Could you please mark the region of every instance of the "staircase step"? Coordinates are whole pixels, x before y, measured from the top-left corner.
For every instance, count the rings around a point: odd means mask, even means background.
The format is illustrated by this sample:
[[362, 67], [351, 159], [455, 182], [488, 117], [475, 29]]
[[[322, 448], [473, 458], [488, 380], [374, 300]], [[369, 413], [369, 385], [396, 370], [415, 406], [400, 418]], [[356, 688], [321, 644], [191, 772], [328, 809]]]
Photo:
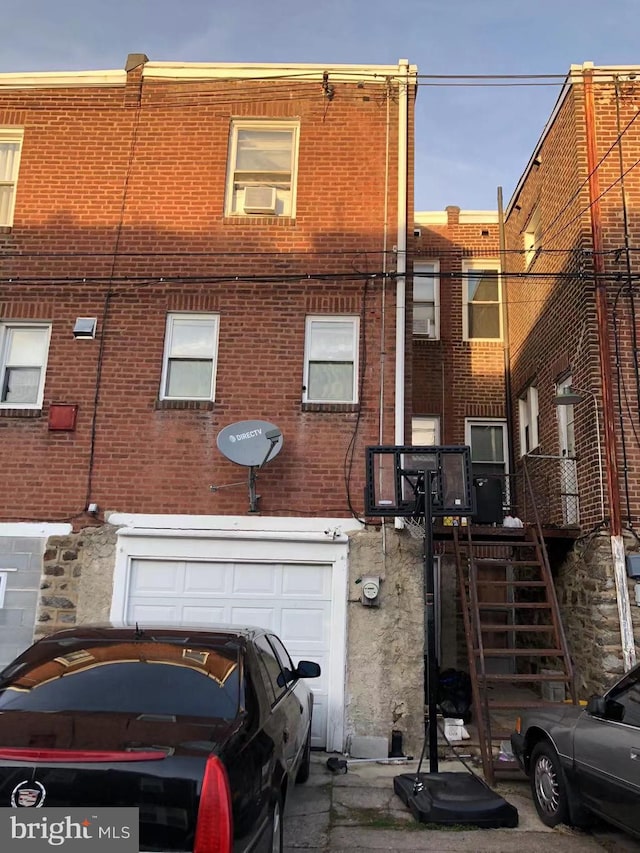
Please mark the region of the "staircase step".
[[[535, 648], [520, 648], [510, 649], [506, 648], [496, 649], [489, 649], [485, 647], [483, 653], [485, 657], [510, 657], [514, 656], [533, 657], [563, 657], [564, 653], [561, 649]], [[475, 653], [476, 657], [481, 655], [480, 650], [476, 649]]]
[[552, 605], [548, 602], [525, 602], [521, 601], [513, 602], [496, 602], [478, 601], [478, 608], [481, 610], [492, 609], [496, 610], [503, 609], [513, 610], [514, 609], [520, 610], [539, 609], [545, 609], [550, 610]]
[[[532, 588], [546, 588], [547, 585], [545, 581], [541, 580], [485, 580], [482, 578], [477, 578], [477, 586], [488, 587], [509, 587]], [[464, 585], [468, 588], [470, 582], [467, 580]]]
[[515, 759], [511, 760], [497, 760], [493, 759], [493, 765], [494, 771], [499, 772], [512, 772], [517, 771], [522, 772], [522, 769], [518, 763]]
[[540, 633], [547, 632], [554, 632], [554, 626], [551, 624], [542, 625], [538, 624], [530, 625], [532, 624], [484, 624], [479, 625], [482, 632], [514, 632], [529, 633], [536, 632]]
[[523, 712], [530, 708], [545, 708], [543, 707], [557, 708], [560, 703], [553, 703], [543, 699], [537, 700], [530, 700], [530, 699], [518, 701], [512, 700], [493, 700], [489, 699], [487, 703], [490, 710], [518, 710]]
[[474, 557], [473, 560], [474, 564], [481, 566], [501, 566], [499, 565], [522, 567], [541, 567], [541, 564], [539, 560], [515, 560], [504, 558], [480, 558]]
[[512, 674], [485, 674], [477, 673], [478, 681], [493, 682], [515, 683], [562, 682], [569, 683], [571, 679], [567, 674], [559, 671], [551, 674], [535, 674], [531, 673], [527, 674], [520, 673]]

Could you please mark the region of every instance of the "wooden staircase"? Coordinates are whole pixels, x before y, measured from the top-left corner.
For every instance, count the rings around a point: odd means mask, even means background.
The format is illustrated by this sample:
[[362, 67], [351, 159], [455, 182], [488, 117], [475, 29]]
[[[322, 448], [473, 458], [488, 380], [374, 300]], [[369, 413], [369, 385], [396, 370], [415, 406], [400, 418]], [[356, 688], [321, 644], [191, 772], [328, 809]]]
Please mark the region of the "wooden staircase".
[[[489, 784], [494, 784], [496, 772], [518, 770], [516, 761], [498, 758], [500, 742], [508, 740], [519, 712], [525, 709], [564, 700], [565, 687], [572, 702], [577, 703], [573, 668], [563, 628], [544, 541], [537, 527], [511, 528], [483, 528], [455, 527], [453, 541], [457, 568], [472, 691], [474, 719], [485, 778]], [[550, 688], [561, 694], [554, 697], [546, 696]]]

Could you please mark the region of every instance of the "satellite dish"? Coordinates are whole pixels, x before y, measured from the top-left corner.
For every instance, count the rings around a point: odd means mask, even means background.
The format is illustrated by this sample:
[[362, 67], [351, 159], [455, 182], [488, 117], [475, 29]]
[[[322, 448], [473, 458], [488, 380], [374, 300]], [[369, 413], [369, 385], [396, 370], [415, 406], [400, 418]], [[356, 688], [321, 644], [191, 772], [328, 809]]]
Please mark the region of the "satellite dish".
[[283, 439], [281, 430], [273, 424], [262, 420], [247, 420], [230, 424], [219, 432], [217, 438], [217, 446], [221, 453], [232, 462], [247, 467], [260, 468], [277, 455], [283, 446]]

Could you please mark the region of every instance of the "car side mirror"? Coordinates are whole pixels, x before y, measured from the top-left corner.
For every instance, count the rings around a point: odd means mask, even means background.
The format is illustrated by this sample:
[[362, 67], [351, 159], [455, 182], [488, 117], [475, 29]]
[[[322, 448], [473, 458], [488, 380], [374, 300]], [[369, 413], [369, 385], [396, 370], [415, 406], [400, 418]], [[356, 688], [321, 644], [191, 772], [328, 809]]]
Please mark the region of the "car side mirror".
[[303, 660], [298, 663], [298, 664], [293, 674], [297, 678], [316, 678], [320, 676], [321, 672], [320, 665], [314, 662]]
[[589, 714], [600, 717], [606, 717], [606, 701], [604, 697], [595, 695], [591, 697], [588, 701], [586, 709]]

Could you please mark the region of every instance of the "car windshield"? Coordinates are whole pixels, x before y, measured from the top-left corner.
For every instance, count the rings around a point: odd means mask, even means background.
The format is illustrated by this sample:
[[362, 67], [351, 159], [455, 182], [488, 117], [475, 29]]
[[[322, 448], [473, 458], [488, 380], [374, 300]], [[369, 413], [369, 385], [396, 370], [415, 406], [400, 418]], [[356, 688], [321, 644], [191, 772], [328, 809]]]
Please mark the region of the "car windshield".
[[238, 649], [188, 649], [168, 643], [112, 643], [74, 649], [56, 657], [35, 662], [33, 666], [19, 666], [0, 684], [0, 712], [19, 710], [50, 712], [60, 711], [107, 712], [216, 719], [233, 719], [238, 715], [240, 704], [240, 661]]

